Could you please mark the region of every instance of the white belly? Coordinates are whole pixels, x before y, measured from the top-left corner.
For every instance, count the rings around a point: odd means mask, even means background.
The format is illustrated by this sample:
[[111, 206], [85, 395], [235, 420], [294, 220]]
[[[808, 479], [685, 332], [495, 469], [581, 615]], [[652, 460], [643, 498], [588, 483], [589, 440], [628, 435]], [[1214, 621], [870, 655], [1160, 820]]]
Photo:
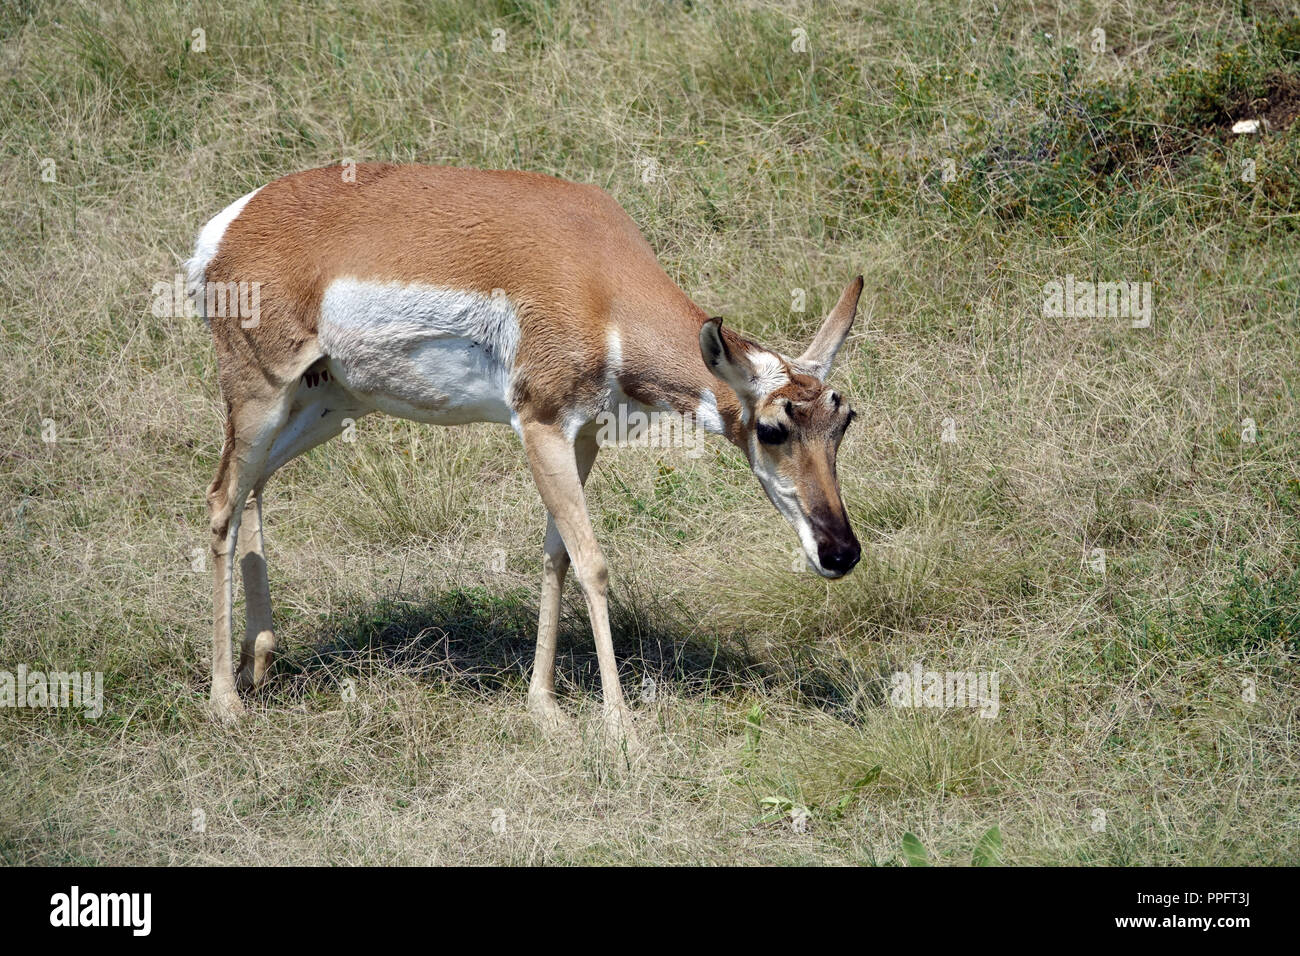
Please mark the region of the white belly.
[[345, 278], [330, 283], [322, 299], [319, 339], [329, 361], [331, 372], [346, 389], [378, 409], [397, 416], [437, 424], [458, 424], [483, 421], [517, 424], [508, 396], [519, 335], [517, 313], [507, 298], [419, 284], [367, 281]]

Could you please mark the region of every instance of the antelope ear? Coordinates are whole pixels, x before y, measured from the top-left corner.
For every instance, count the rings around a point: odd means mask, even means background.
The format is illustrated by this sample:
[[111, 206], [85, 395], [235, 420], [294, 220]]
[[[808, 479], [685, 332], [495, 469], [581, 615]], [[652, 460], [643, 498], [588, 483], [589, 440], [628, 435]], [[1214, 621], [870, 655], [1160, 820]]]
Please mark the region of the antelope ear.
[[730, 349], [725, 342], [722, 331], [722, 317], [712, 317], [704, 323], [699, 334], [701, 356], [707, 368], [732, 388], [742, 400], [753, 401], [755, 395], [753, 386], [756, 376], [754, 368], [740, 350]]
[[854, 320], [859, 299], [863, 286], [863, 278], [860, 274], [845, 288], [836, 305], [824, 322], [806, 351], [796, 361], [800, 370], [823, 381], [829, 373], [836, 355], [848, 334]]

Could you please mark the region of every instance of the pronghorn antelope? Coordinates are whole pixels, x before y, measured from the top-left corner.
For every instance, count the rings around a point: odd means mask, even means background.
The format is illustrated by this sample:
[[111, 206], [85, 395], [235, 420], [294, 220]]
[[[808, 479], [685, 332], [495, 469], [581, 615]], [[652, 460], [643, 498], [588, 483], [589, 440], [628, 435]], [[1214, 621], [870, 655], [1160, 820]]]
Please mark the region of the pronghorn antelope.
[[[571, 561], [586, 599], [599, 661], [605, 719], [618, 734], [629, 730], [606, 610], [607, 568], [588, 517], [583, 488], [598, 448], [593, 422], [603, 413], [626, 408], [680, 412], [741, 448], [770, 500], [795, 529], [809, 564], [828, 579], [846, 575], [861, 556], [841, 499], [835, 465], [839, 443], [855, 413], [824, 381], [854, 319], [863, 279], [851, 282], [803, 355], [794, 360], [741, 337], [708, 316], [670, 280], [628, 214], [603, 190], [536, 174], [382, 164], [314, 169], [279, 179], [237, 200], [204, 226], [188, 264], [189, 286], [203, 312], [205, 288], [251, 283], [260, 291], [256, 319], [207, 308], [227, 412], [222, 457], [208, 493], [215, 588], [211, 705], [227, 721], [244, 711], [238, 692], [256, 686], [266, 675], [275, 647], [262, 527], [263, 488], [276, 469], [341, 432], [344, 421], [378, 411], [432, 424], [509, 423], [520, 437], [547, 514], [536, 656], [528, 693], [529, 710], [544, 726], [564, 722], [554, 694], [553, 666], [563, 579]], [[232, 587], [237, 556], [246, 593], [246, 628], [238, 670], [232, 668]]]

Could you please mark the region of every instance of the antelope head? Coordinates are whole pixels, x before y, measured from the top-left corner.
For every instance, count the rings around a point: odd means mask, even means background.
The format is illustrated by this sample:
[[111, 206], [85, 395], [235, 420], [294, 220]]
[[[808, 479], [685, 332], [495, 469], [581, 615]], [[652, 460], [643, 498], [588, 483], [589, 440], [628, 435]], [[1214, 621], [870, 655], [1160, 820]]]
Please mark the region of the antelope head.
[[746, 453], [750, 466], [772, 503], [794, 528], [809, 564], [825, 578], [840, 578], [849, 572], [860, 559], [860, 546], [847, 518], [836, 471], [836, 456], [842, 438], [856, 414], [842, 395], [824, 383], [835, 357], [851, 327], [863, 285], [861, 275], [850, 283], [806, 350], [795, 360], [722, 330], [722, 320], [714, 317], [703, 325], [700, 335], [701, 354], [707, 367], [735, 391], [741, 406], [740, 420], [727, 436]]

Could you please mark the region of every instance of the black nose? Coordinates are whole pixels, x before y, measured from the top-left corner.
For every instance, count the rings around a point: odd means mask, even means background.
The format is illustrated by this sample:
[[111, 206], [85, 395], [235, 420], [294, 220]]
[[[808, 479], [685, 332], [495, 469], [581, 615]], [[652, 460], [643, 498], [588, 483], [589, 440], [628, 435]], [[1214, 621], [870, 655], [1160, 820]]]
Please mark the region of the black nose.
[[860, 547], [856, 540], [851, 539], [843, 542], [829, 542], [819, 544], [818, 551], [819, 561], [824, 568], [838, 575], [847, 574], [858, 562], [861, 556]]

